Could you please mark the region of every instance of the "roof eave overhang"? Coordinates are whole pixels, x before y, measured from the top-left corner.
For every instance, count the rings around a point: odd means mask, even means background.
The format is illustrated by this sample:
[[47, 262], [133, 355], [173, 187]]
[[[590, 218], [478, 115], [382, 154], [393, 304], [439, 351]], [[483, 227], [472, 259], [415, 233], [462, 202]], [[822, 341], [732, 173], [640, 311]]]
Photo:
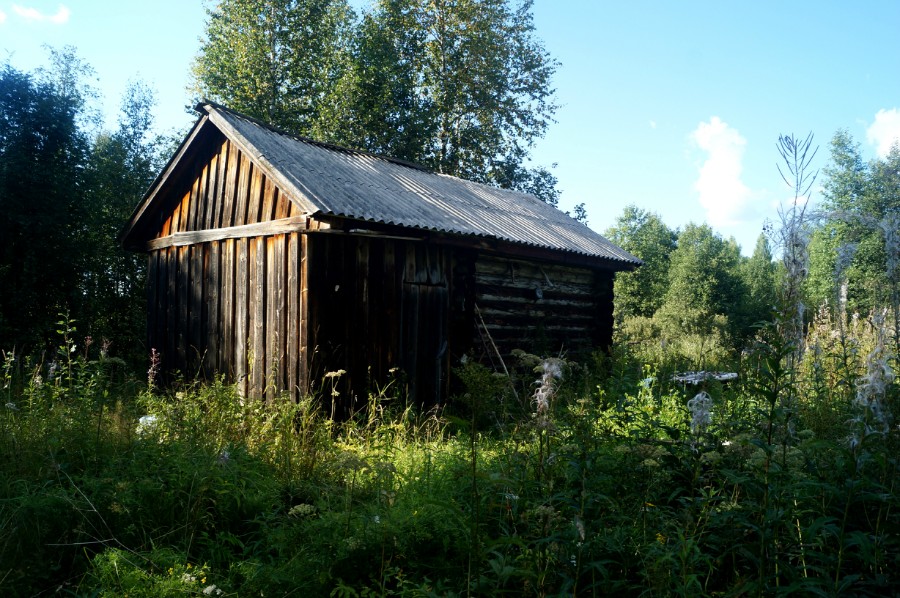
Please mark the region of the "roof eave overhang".
[[330, 224], [328, 228], [319, 230], [319, 234], [396, 238], [433, 243], [462, 249], [466, 249], [521, 259], [534, 259], [546, 262], [582, 267], [605, 271], [632, 271], [644, 264], [639, 260], [633, 261], [517, 242], [493, 237], [396, 225], [352, 218], [343, 216], [318, 214], [314, 216], [316, 220]]
[[197, 110], [204, 110], [212, 123], [244, 152], [274, 183], [283, 192], [307, 214], [316, 214], [329, 211], [324, 199], [315, 195], [300, 181], [294, 178], [286, 176], [284, 172], [247, 139], [242, 133], [231, 125], [221, 114], [216, 104], [207, 103], [198, 105]]
[[145, 239], [136, 239], [136, 232], [140, 230], [140, 225], [145, 219], [151, 207], [155, 205], [155, 199], [166, 185], [175, 178], [175, 173], [192, 144], [200, 135], [209, 120], [207, 115], [202, 114], [195, 123], [189, 133], [182, 141], [175, 153], [158, 175], [147, 191], [118, 236], [117, 240], [122, 247], [127, 250], [141, 252], [145, 250]]
[[322, 208], [299, 182], [289, 179], [243, 136], [218, 114], [215, 104], [199, 104], [196, 108], [201, 114], [172, 157], [148, 189], [117, 238], [120, 245], [126, 250], [140, 252], [146, 251], [147, 220], [156, 209], [161, 209], [159, 198], [181, 179], [185, 168], [194, 168], [188, 161], [192, 149], [198, 145], [203, 137], [215, 130], [219, 132], [231, 141], [284, 192], [285, 196], [298, 205], [305, 214], [322, 214]]

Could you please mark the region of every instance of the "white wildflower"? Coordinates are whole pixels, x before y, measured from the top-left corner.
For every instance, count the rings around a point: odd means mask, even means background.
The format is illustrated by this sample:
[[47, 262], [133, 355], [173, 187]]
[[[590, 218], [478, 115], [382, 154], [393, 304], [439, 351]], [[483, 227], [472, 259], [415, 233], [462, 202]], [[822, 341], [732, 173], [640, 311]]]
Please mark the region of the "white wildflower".
[[155, 415], [145, 415], [139, 418], [138, 425], [135, 432], [140, 436], [151, 433], [156, 430], [158, 423], [158, 417]]
[[712, 412], [711, 410], [713, 403], [712, 399], [708, 393], [702, 391], [688, 401], [687, 406], [691, 413], [692, 418], [690, 424], [691, 432], [696, 435], [702, 433], [705, 429], [712, 421]]
[[309, 516], [314, 515], [316, 511], [316, 507], [310, 504], [303, 503], [298, 505], [293, 506], [288, 512], [288, 516], [301, 518]]
[[562, 362], [560, 359], [550, 358], [544, 360], [537, 369], [541, 373], [541, 377], [534, 383], [538, 386], [533, 395], [533, 401], [535, 405], [536, 416], [545, 417], [549, 414], [550, 402], [555, 393], [554, 380], [562, 378]]
[[574, 523], [579, 537], [582, 542], [585, 540], [585, 527], [583, 522], [577, 514], [574, 519]]

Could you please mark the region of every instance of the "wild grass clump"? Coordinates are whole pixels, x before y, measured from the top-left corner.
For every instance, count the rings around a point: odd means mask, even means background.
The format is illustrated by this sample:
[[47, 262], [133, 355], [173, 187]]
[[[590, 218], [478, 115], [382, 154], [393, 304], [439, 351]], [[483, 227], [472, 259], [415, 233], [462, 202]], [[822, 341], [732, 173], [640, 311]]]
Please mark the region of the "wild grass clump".
[[669, 361], [645, 362], [623, 349], [588, 365], [520, 353], [510, 364], [513, 380], [470, 364], [461, 369], [462, 394], [442, 411], [420, 413], [389, 396], [372, 395], [369, 406], [341, 422], [331, 421], [316, 399], [247, 401], [221, 380], [162, 391], [124, 375], [75, 335], [70, 322], [54, 358], [27, 362], [7, 352], [0, 373], [5, 400], [0, 419], [0, 585], [8, 596], [53, 592], [98, 596], [269, 595], [349, 596], [558, 595], [891, 595], [900, 592], [900, 519], [897, 494], [898, 384], [889, 326], [875, 315], [841, 322], [823, 310], [810, 327], [800, 361], [774, 325], [761, 328], [751, 347], [731, 364], [739, 379], [690, 385], [673, 381]]

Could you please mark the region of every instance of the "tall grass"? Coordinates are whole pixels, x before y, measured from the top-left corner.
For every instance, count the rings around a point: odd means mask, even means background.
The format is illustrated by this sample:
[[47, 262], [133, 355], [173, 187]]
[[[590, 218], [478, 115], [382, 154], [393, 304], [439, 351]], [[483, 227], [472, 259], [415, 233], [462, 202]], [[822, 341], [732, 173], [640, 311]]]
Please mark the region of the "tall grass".
[[685, 387], [671, 381], [672, 358], [646, 363], [623, 351], [588, 364], [543, 361], [521, 353], [512, 384], [473, 364], [457, 372], [466, 387], [444, 412], [418, 413], [387, 391], [372, 396], [368, 407], [343, 422], [331, 421], [316, 399], [245, 402], [225, 383], [188, 384], [164, 393], [122, 374], [121, 367], [78, 337], [71, 322], [62, 321], [60, 351], [39, 363], [5, 353], [0, 377], [5, 405], [0, 413], [0, 585], [3, 595], [227, 596], [693, 595], [891, 595], [900, 593], [900, 520], [897, 495], [898, 451], [896, 359], [884, 320], [862, 317], [841, 323], [823, 310], [809, 328], [803, 360], [793, 363], [775, 324], [761, 330], [752, 348], [734, 361], [738, 381]]

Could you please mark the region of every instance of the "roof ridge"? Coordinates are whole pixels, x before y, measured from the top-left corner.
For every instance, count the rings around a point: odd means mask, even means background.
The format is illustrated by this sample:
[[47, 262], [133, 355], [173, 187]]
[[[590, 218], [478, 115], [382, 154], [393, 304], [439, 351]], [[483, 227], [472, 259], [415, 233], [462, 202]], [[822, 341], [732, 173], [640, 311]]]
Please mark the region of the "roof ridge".
[[197, 104], [197, 110], [225, 134], [251, 151], [282, 189], [303, 202], [310, 214], [360, 220], [416, 229], [491, 239], [619, 262], [631, 268], [641, 261], [589, 227], [581, 225], [568, 214], [530, 193], [436, 172], [417, 165], [364, 151], [318, 141], [290, 133], [212, 102]]
[[308, 144], [339, 152], [371, 157], [371, 158], [401, 165], [415, 170], [437, 175], [442, 174], [420, 164], [397, 158], [364, 150], [322, 141], [301, 135], [295, 134], [257, 118], [234, 110], [211, 100], [202, 100], [195, 105], [194, 110], [201, 113], [209, 111], [205, 108], [208, 106], [220, 111], [226, 112], [236, 117], [244, 119], [272, 132]]

